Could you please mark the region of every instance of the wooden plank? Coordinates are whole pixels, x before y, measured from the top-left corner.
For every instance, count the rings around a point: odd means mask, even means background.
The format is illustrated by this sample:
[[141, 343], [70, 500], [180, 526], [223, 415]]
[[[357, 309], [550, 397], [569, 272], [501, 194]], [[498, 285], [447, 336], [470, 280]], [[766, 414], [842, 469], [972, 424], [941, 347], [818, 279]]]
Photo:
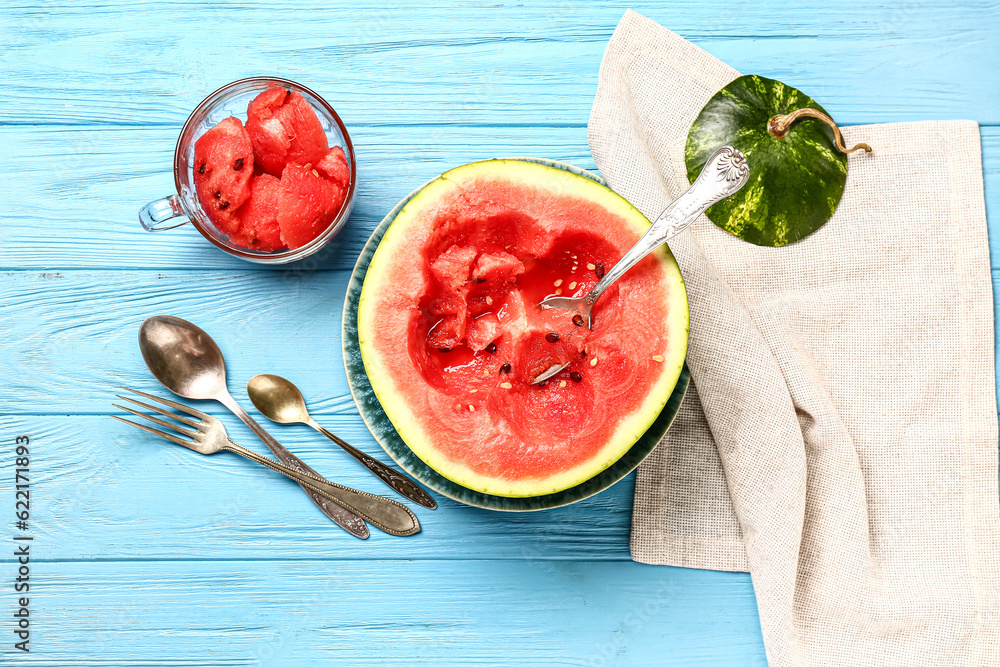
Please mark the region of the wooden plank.
[[[440, 506], [434, 512], [409, 503], [422, 523], [422, 533], [407, 538], [393, 537], [374, 529], [366, 542], [350, 536], [320, 513], [296, 484], [274, 472], [227, 452], [206, 457], [101, 415], [0, 417], [0, 469], [12, 473], [0, 475], [0, 497], [14, 498], [14, 437], [30, 436], [31, 530], [41, 560], [198, 560], [321, 559], [334, 561], [354, 559], [399, 560], [456, 558], [460, 559], [628, 561], [633, 481], [631, 475], [607, 492], [568, 507], [533, 513], [502, 513], [468, 507], [435, 494]], [[260, 418], [274, 436], [331, 480], [403, 501], [339, 448], [306, 427], [274, 425]], [[320, 416], [326, 426], [363, 450], [391, 464], [356, 414]], [[266, 455], [271, 455], [244, 425], [223, 416], [232, 439]], [[91, 389], [105, 413], [125, 414], [111, 407], [116, 391], [107, 384]], [[165, 391], [146, 387], [167, 397]]]
[[[5, 145], [7, 159], [0, 163], [0, 180], [9, 185], [0, 192], [0, 269], [32, 270], [105, 268], [126, 269], [268, 270], [221, 253], [189, 226], [151, 236], [137, 225], [138, 207], [172, 191], [171, 163], [176, 128], [147, 128], [87, 129], [19, 126], [0, 128], [0, 144]], [[508, 129], [430, 126], [421, 128], [355, 127], [361, 184], [356, 207], [347, 228], [318, 258], [277, 270], [282, 274], [315, 268], [350, 269], [370, 232], [403, 196], [429, 179], [461, 163], [498, 156], [531, 155], [563, 160], [594, 170], [584, 127]], [[985, 187], [988, 214], [1000, 210], [1000, 127], [982, 127]], [[1000, 230], [993, 221], [993, 268], [1000, 267]]]
[[[205, 667], [268, 665], [383, 665], [508, 667], [512, 665], [592, 666], [711, 665], [766, 665], [752, 590], [748, 576], [631, 564], [589, 562], [407, 561], [319, 561], [68, 563], [33, 562], [31, 574], [31, 654], [16, 653], [7, 641], [0, 648], [0, 660], [16, 660], [17, 665]], [[0, 567], [6, 575], [15, 571], [8, 558]]]
[[[141, 229], [136, 215], [141, 205], [170, 193], [173, 189], [172, 161], [178, 128], [149, 128], [87, 129], [19, 126], [0, 128], [0, 145], [4, 145], [7, 159], [0, 163], [0, 178], [10, 187], [0, 192], [0, 267], [7, 269], [42, 268], [169, 268], [266, 270], [220, 252], [189, 226], [153, 235]], [[595, 168], [588, 148], [585, 128], [533, 128], [497, 133], [494, 129], [432, 126], [421, 128], [351, 128], [359, 163], [359, 194], [352, 217], [335, 242], [321, 253], [318, 266], [336, 269], [352, 268], [363, 244], [377, 224], [399, 200], [426, 181], [459, 164], [494, 157], [522, 155], [556, 158], [590, 169]], [[314, 266], [311, 259], [291, 267]], [[14, 192], [33, 193], [26, 197], [13, 197]]]
[[738, 69], [783, 79], [822, 101], [838, 120], [848, 124], [936, 118], [971, 118], [990, 123], [1000, 123], [1000, 90], [982, 84], [980, 73], [1000, 66], [1000, 50], [995, 39], [996, 6], [988, 1], [965, 3], [960, 12], [947, 0], [915, 5], [875, 5], [858, 0], [832, 5], [819, 0], [795, 4], [738, 3], [725, 9], [693, 0], [664, 4], [655, 1], [590, 3], [584, 12], [574, 3], [558, 0], [528, 6], [487, 3], [315, 6], [290, 3], [255, 5], [209, 5], [194, 2], [104, 3], [98, 7], [80, 0], [59, 5], [7, 4], [3, 16], [6, 103], [0, 111], [0, 124], [136, 125], [163, 124], [178, 128], [195, 103], [211, 90], [231, 80], [263, 73], [288, 76], [325, 93], [350, 124], [583, 125], [589, 111], [602, 51], [625, 8], [631, 6], [690, 39]]
[[319, 413], [354, 411], [344, 374], [340, 341], [341, 317], [348, 272], [274, 273], [249, 270], [245, 272], [176, 273], [112, 271], [35, 273], [21, 272], [2, 274], [4, 307], [0, 311], [0, 329], [6, 337], [0, 365], [5, 382], [0, 385], [0, 410], [7, 414], [66, 413], [106, 414], [109, 394], [119, 383], [141, 389], [156, 386], [140, 356], [135, 338], [144, 317], [160, 313], [174, 314], [197, 323], [217, 339], [227, 359], [231, 391], [241, 397], [247, 380], [259, 371], [284, 374], [297, 383]]
[[[0, 324], [6, 343], [0, 355], [0, 414], [106, 414], [109, 394], [120, 384], [142, 389], [157, 387], [141, 359], [135, 337], [143, 318], [165, 312], [193, 321], [216, 338], [226, 357], [231, 392], [242, 398], [246, 381], [259, 372], [272, 372], [287, 376], [300, 387], [317, 414], [355, 414], [344, 373], [340, 341], [342, 309], [349, 274], [345, 271], [322, 271], [293, 273], [216, 271], [205, 274], [197, 272], [110, 271], [37, 273], [24, 271], [0, 274], [4, 288]], [[1000, 299], [1000, 271], [994, 271], [994, 297]]]

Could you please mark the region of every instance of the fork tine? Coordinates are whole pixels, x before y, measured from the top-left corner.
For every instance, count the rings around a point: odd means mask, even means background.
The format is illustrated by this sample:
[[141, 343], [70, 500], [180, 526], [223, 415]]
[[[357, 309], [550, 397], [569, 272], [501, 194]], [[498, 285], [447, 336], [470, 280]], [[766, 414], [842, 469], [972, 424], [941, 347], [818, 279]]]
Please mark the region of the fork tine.
[[108, 415], [113, 418], [141, 429], [164, 438], [176, 444], [190, 448], [191, 443], [175, 436], [171, 435], [150, 427], [113, 415]]
[[116, 407], [137, 416], [153, 422], [163, 427], [184, 435], [194, 438], [197, 431], [191, 431], [180, 426], [163, 420], [151, 415], [148, 415], [128, 407], [116, 404], [112, 404]]
[[144, 403], [125, 395], [115, 395], [120, 399], [125, 400], [140, 406], [144, 409], [153, 411], [170, 418], [197, 429], [200, 425], [199, 422], [192, 420], [188, 418], [171, 412], [162, 408]]
[[207, 414], [185, 405], [144, 392], [121, 386], [122, 389], [159, 402], [206, 421], [211, 418]]

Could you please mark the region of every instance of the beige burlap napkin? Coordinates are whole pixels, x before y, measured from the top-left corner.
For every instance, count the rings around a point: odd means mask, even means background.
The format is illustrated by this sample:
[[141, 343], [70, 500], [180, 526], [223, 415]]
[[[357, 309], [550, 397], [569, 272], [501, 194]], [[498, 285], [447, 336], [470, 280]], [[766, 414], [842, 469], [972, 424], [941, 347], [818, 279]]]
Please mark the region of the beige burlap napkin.
[[[851, 157], [844, 199], [829, 223], [810, 237], [785, 248], [759, 248], [728, 235], [703, 216], [671, 244], [690, 291], [691, 327], [688, 360], [694, 386], [669, 434], [638, 472], [631, 547], [635, 561], [751, 572], [768, 658], [772, 665], [1000, 665], [1000, 522], [992, 291], [978, 126], [972, 122], [926, 122], [852, 127], [844, 131], [847, 144], [865, 140], [875, 153]], [[606, 50], [589, 127], [591, 150], [607, 182], [652, 218], [687, 187], [683, 154], [687, 131], [707, 99], [740, 73], [671, 32], [631, 11], [622, 20]]]

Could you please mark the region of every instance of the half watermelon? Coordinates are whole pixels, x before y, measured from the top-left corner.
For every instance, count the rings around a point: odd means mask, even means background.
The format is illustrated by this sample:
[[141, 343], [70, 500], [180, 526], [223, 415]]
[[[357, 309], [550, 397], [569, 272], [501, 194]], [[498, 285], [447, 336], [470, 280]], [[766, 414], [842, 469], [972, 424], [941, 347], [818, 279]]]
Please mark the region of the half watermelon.
[[[567, 171], [519, 160], [492, 160], [458, 167], [429, 184], [409, 201], [390, 226], [368, 268], [358, 308], [360, 350], [372, 388], [400, 436], [417, 456], [445, 477], [469, 489], [498, 496], [529, 497], [555, 493], [593, 477], [616, 462], [657, 418], [679, 378], [686, 350], [688, 314], [683, 281], [666, 245], [639, 264], [597, 302], [594, 331], [575, 325], [570, 312], [541, 310], [536, 303], [549, 294], [583, 294], [639, 237], [650, 223], [632, 205], [599, 183]], [[543, 386], [531, 385], [532, 377], [555, 362], [571, 365]]]

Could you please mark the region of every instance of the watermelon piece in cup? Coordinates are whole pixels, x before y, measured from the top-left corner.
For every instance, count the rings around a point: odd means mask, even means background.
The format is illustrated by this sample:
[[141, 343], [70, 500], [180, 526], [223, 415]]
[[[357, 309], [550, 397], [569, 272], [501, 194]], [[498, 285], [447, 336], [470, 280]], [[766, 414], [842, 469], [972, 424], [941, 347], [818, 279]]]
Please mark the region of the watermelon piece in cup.
[[231, 116], [223, 120], [203, 134], [195, 143], [194, 158], [194, 182], [199, 201], [206, 215], [222, 233], [229, 234], [237, 228], [236, 211], [250, 196], [249, 181], [254, 169], [253, 149], [249, 135], [239, 119]]
[[250, 182], [250, 197], [237, 212], [238, 227], [234, 233], [230, 234], [230, 240], [237, 245], [254, 250], [268, 252], [283, 249], [287, 246], [282, 242], [278, 221], [278, 214], [282, 189], [281, 180], [267, 173], [253, 176]]
[[350, 170], [344, 150], [339, 146], [335, 146], [315, 165], [317, 170], [342, 188], [346, 190], [350, 181]]
[[257, 162], [263, 170], [275, 176], [280, 176], [286, 164], [316, 164], [329, 152], [329, 143], [325, 132], [314, 109], [300, 93], [280, 87], [272, 87], [259, 94], [248, 106], [247, 131], [252, 141]]
[[317, 170], [303, 165], [289, 164], [284, 168], [281, 178], [281, 192], [277, 220], [282, 240], [291, 250], [307, 244], [318, 236], [333, 222], [344, 202], [346, 191], [320, 175]]

